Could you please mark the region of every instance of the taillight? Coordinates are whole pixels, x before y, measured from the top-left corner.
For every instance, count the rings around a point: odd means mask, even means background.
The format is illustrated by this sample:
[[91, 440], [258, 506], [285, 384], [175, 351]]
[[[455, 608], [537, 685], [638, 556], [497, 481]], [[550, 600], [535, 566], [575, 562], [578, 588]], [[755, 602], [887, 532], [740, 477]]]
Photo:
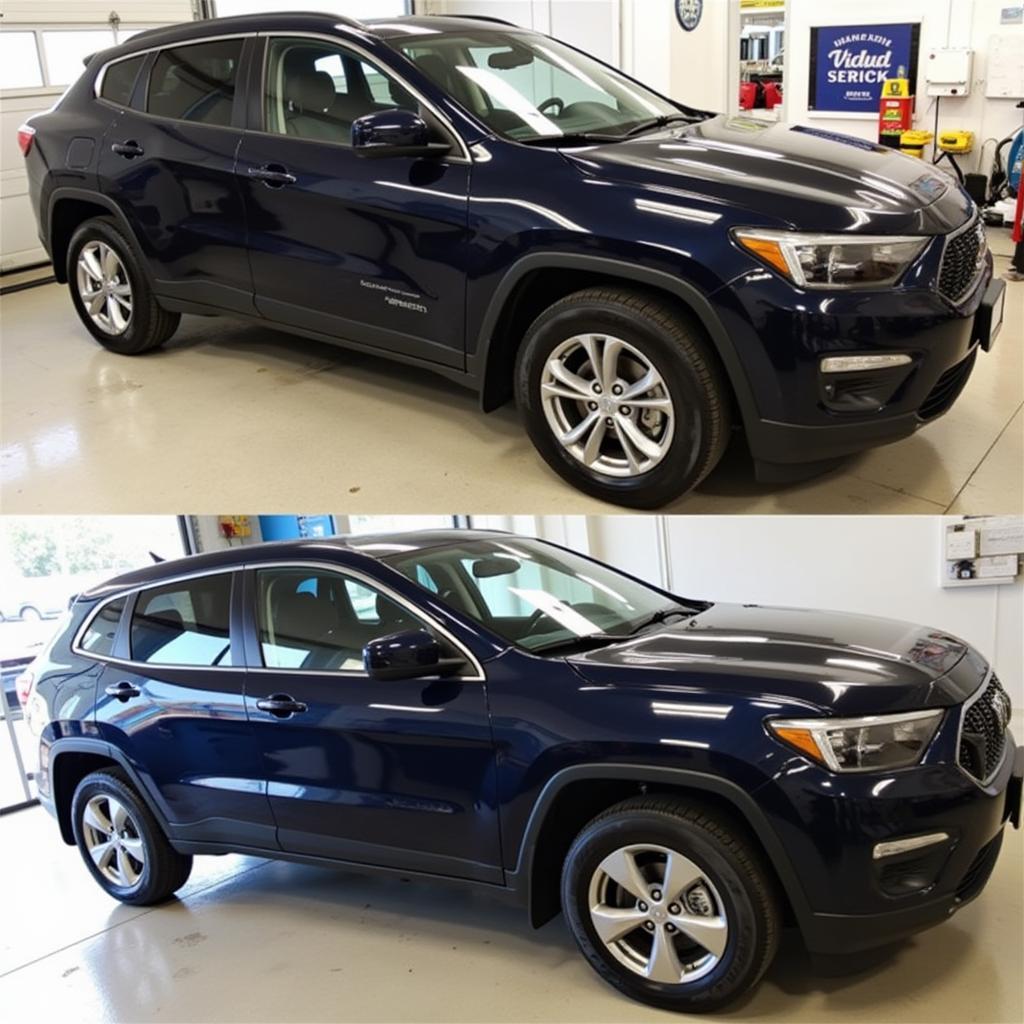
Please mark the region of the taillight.
[[34, 674], [30, 671], [25, 671], [17, 676], [15, 682], [16, 693], [20, 704], [24, 707], [27, 703], [29, 699], [34, 681]]
[[35, 128], [27, 124], [24, 124], [18, 129], [17, 136], [19, 147], [23, 155], [27, 157], [31, 149], [36, 132]]

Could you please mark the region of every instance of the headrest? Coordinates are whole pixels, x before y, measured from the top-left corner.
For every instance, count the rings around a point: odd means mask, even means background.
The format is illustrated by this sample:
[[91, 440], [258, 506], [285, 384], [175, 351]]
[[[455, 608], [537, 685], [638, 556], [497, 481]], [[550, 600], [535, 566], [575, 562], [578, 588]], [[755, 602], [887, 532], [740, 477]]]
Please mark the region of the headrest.
[[337, 618], [330, 605], [307, 592], [287, 591], [279, 597], [274, 606], [274, 633], [277, 642], [319, 643], [333, 629], [337, 626]]
[[426, 76], [446, 90], [451, 91], [452, 76], [450, 67], [443, 58], [436, 54], [426, 53], [414, 58], [414, 63]]
[[331, 106], [335, 97], [334, 81], [328, 73], [309, 66], [287, 72], [285, 84], [285, 100], [293, 108], [305, 113], [323, 113]]

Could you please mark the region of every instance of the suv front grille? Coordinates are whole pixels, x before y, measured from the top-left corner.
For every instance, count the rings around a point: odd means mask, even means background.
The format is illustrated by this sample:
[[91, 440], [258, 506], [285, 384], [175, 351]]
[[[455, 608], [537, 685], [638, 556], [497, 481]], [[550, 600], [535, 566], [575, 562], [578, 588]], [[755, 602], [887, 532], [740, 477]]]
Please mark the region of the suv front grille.
[[949, 236], [946, 241], [939, 277], [939, 292], [954, 304], [964, 297], [976, 280], [982, 270], [987, 244], [983, 220], [978, 216], [974, 223]]
[[994, 673], [982, 690], [965, 705], [962, 716], [958, 757], [958, 762], [963, 770], [980, 782], [987, 782], [1001, 763], [1006, 745], [1007, 729], [1011, 711], [1011, 701]]
[[977, 354], [975, 349], [968, 357], [944, 372], [940, 377], [919, 408], [918, 415], [921, 420], [932, 419], [947, 411], [963, 390], [972, 371]]

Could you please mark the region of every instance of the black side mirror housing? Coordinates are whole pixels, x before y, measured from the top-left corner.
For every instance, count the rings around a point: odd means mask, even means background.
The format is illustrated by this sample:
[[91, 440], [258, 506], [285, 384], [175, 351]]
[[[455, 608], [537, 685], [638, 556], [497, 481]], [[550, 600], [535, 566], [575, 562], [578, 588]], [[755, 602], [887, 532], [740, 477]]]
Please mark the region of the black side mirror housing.
[[451, 146], [447, 143], [430, 141], [430, 129], [425, 120], [416, 113], [398, 108], [364, 115], [352, 122], [351, 139], [353, 150], [357, 156], [368, 158], [399, 157], [437, 157], [450, 153]]
[[364, 668], [371, 679], [380, 680], [394, 680], [449, 676], [458, 672], [465, 664], [460, 658], [442, 658], [440, 646], [432, 634], [424, 630], [411, 630], [391, 634], [371, 641], [363, 649]]

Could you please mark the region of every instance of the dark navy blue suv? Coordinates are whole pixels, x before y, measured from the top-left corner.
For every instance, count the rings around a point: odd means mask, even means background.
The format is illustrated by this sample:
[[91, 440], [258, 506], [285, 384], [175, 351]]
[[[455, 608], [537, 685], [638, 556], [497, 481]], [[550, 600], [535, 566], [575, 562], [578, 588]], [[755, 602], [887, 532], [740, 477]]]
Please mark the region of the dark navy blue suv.
[[547, 463], [579, 489], [619, 504], [656, 508], [697, 485], [720, 460], [734, 424], [744, 432], [760, 476], [779, 480], [818, 472], [846, 454], [904, 437], [951, 407], [1000, 325], [1005, 286], [993, 276], [979, 212], [962, 187], [929, 164], [865, 141], [805, 127], [718, 116], [669, 100], [616, 70], [552, 38], [488, 19], [406, 18], [362, 24], [333, 15], [281, 14], [207, 21], [149, 31], [90, 58], [86, 71], [51, 111], [33, 118], [19, 133], [42, 240], [87, 329], [112, 351], [134, 355], [165, 343], [184, 313], [235, 315], [408, 362], [476, 388], [487, 411], [515, 396], [532, 439]]
[[755, 985], [771, 962], [783, 925], [794, 924], [814, 952], [839, 953], [879, 945], [945, 920], [982, 890], [994, 866], [1007, 822], [1019, 827], [1024, 754], [1007, 731], [1011, 703], [980, 653], [946, 633], [874, 617], [686, 600], [555, 545], [505, 534], [451, 530], [252, 546], [162, 563], [115, 579], [78, 598], [59, 634], [30, 669], [26, 719], [40, 738], [39, 794], [101, 887], [132, 905], [159, 903], [185, 883], [195, 854], [236, 851], [315, 864], [349, 864], [456, 880], [520, 899], [538, 927], [562, 909], [582, 952], [599, 974], [628, 995], [657, 1006], [697, 1011], [720, 1007]]

